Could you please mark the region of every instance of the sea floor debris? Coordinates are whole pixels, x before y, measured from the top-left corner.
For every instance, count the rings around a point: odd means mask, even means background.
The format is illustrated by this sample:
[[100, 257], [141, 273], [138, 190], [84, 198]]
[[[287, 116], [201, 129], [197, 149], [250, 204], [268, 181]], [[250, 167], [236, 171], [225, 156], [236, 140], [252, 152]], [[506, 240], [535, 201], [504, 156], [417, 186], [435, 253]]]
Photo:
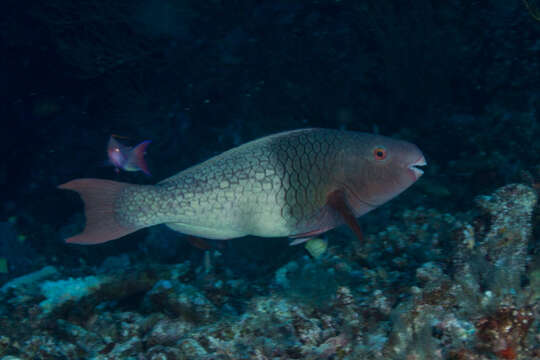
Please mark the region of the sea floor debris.
[[102, 269], [76, 274], [64, 269], [50, 266], [6, 283], [0, 290], [0, 355], [5, 359], [316, 359], [534, 359], [540, 356], [540, 334], [537, 260], [529, 252], [537, 194], [533, 188], [518, 184], [510, 184], [476, 200], [476, 208], [466, 213], [453, 215], [422, 208], [403, 211], [398, 222], [376, 233], [368, 235], [365, 243], [348, 242], [343, 245], [331, 245], [334, 237], [350, 235], [339, 232], [330, 233], [328, 247], [316, 257], [305, 254], [276, 269], [272, 275], [258, 281], [250, 281], [227, 269], [218, 253], [212, 255], [213, 266], [207, 271], [203, 263], [185, 262], [177, 265], [133, 262], [121, 258], [122, 267], [111, 267], [118, 259], [107, 261]]

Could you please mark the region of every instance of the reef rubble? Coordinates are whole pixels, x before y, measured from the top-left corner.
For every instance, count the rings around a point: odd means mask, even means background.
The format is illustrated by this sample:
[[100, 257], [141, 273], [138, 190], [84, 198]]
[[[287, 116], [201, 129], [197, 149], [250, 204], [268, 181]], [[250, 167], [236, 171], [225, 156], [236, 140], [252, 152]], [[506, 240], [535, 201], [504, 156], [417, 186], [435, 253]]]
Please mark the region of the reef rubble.
[[102, 269], [78, 273], [51, 266], [8, 282], [0, 290], [0, 355], [4, 359], [204, 359], [451, 359], [455, 360], [532, 359], [540, 357], [538, 255], [530, 252], [537, 195], [533, 188], [520, 184], [509, 184], [486, 196], [477, 196], [474, 209], [461, 214], [444, 214], [432, 209], [417, 208], [403, 211], [395, 222], [377, 232], [368, 234], [365, 243], [350, 241], [344, 243], [334, 238], [351, 236], [340, 231], [330, 233], [328, 251], [314, 259], [307, 253], [277, 268], [271, 276], [253, 282], [226, 268], [218, 251], [212, 249], [212, 266], [187, 261], [176, 265], [122, 261], [122, 267], [110, 267], [117, 259], [108, 260]]

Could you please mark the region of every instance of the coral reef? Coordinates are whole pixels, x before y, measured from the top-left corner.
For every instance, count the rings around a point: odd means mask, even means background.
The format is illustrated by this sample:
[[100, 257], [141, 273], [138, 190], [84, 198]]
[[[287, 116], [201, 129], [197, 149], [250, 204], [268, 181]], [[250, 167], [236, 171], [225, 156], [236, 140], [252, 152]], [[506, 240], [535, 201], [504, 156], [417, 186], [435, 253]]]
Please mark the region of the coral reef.
[[[126, 257], [108, 259], [92, 273], [69, 278], [61, 269], [48, 267], [5, 284], [0, 293], [0, 355], [22, 358], [161, 359], [458, 359], [534, 359], [540, 349], [537, 289], [537, 278], [526, 282], [527, 246], [532, 230], [532, 216], [537, 196], [531, 187], [511, 183], [488, 196], [476, 197], [477, 209], [456, 217], [421, 208], [404, 211], [400, 222], [379, 233], [369, 235], [365, 244], [350, 242], [343, 248], [330, 247], [317, 260], [306, 254], [276, 269], [272, 277], [254, 281], [246, 281], [226, 268], [225, 259], [216, 252], [212, 257], [213, 267], [187, 262], [174, 265], [134, 264]], [[424, 253], [412, 256], [421, 246]]]

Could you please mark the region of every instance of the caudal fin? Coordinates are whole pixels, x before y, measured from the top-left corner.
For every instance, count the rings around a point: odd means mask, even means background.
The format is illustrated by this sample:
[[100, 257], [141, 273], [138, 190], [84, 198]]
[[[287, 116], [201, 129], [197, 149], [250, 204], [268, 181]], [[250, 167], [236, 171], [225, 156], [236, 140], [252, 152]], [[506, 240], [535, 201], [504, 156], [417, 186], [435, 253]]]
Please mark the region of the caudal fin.
[[117, 197], [122, 190], [131, 184], [99, 179], [75, 179], [59, 186], [60, 189], [72, 190], [78, 193], [81, 197], [84, 203], [86, 222], [83, 232], [65, 240], [69, 243], [83, 244], [88, 245], [101, 243], [116, 239], [140, 229], [140, 227], [124, 225], [117, 222], [115, 211], [115, 205]]
[[151, 176], [145, 159], [146, 149], [151, 142], [152, 141], [148, 140], [141, 143], [134, 148], [131, 152], [130, 157], [128, 160], [130, 164], [129, 165], [144, 172], [146, 174]]

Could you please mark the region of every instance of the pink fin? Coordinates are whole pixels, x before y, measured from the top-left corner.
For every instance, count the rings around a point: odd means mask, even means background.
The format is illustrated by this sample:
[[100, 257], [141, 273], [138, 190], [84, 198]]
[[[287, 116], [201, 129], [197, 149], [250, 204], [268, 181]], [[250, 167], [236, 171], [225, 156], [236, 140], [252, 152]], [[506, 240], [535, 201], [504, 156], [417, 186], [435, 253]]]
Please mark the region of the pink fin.
[[132, 227], [119, 224], [116, 220], [115, 211], [115, 201], [120, 191], [131, 184], [99, 179], [75, 179], [59, 186], [60, 189], [76, 191], [81, 197], [84, 203], [85, 214], [86, 218], [86, 224], [83, 232], [78, 235], [66, 239], [66, 242], [80, 244], [97, 244], [116, 239], [133, 232], [139, 229], [139, 227]]
[[152, 141], [148, 140], [144, 141], [132, 149], [129, 160], [130, 165], [135, 167], [143, 171], [146, 175], [151, 175], [149, 171], [144, 157], [146, 153], [146, 149], [151, 142]]
[[363, 234], [355, 216], [353, 211], [348, 204], [344, 190], [335, 190], [328, 194], [326, 203], [318, 217], [316, 223], [318, 227], [311, 231], [300, 233], [290, 236], [292, 238], [299, 239], [294, 241], [290, 245], [296, 245], [308, 240], [321, 234], [343, 223], [347, 224], [355, 234], [359, 240], [363, 241]]
[[333, 209], [340, 214], [344, 221], [351, 229], [355, 234], [360, 241], [363, 241], [364, 236], [362, 231], [353, 212], [347, 203], [345, 193], [341, 190], [336, 190], [327, 195], [327, 205]]
[[[304, 241], [306, 241], [312, 238], [329, 230], [331, 228], [321, 228], [323, 229], [318, 229], [311, 231], [297, 234], [289, 236], [289, 238], [292, 238], [300, 240], [305, 239]], [[295, 241], [289, 245], [295, 245], [300, 243], [302, 242], [298, 242]]]

